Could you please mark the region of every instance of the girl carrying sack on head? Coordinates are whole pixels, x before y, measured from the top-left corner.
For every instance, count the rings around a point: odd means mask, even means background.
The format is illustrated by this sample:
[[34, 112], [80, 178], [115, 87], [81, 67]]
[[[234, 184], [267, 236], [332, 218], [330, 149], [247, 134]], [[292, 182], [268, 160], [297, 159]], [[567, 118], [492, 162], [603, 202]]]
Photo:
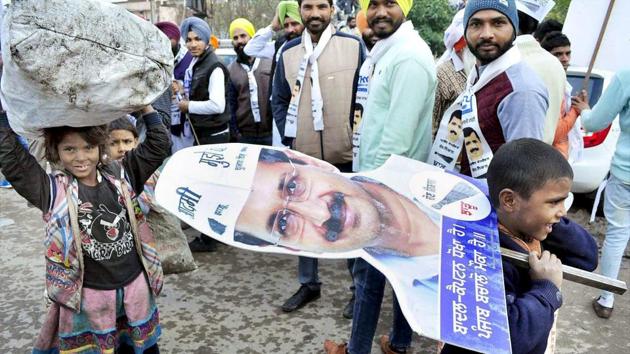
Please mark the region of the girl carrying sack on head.
[[161, 164], [170, 152], [169, 136], [158, 115], [150, 105], [141, 110], [147, 129], [146, 140], [127, 154], [125, 160], [106, 163], [102, 161], [108, 139], [106, 126], [83, 127], [79, 128], [65, 126], [44, 129], [47, 160], [63, 168], [48, 175], [32, 156], [21, 146], [6, 117], [0, 118], [0, 165], [3, 173], [18, 193], [42, 211], [46, 227], [45, 238], [46, 292], [52, 302], [34, 346], [33, 353], [159, 353], [157, 342], [161, 333], [158, 310], [155, 299], [162, 289], [163, 275], [153, 236], [147, 225], [137, 199], [146, 181]]

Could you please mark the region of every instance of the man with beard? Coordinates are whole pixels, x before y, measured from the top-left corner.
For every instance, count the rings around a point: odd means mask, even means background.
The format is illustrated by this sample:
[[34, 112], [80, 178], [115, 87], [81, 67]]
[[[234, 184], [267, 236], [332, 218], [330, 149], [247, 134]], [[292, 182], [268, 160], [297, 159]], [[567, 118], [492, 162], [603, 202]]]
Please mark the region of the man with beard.
[[356, 19], [357, 27], [361, 35], [361, 38], [368, 52], [371, 51], [374, 46], [378, 40], [378, 37], [375, 35], [373, 30], [368, 25], [365, 11], [362, 10], [357, 13]]
[[[359, 68], [364, 58], [363, 46], [358, 38], [336, 31], [331, 23], [331, 18], [334, 11], [332, 0], [299, 0], [300, 16], [307, 29], [300, 38], [296, 38], [285, 44], [278, 61], [274, 76], [272, 99], [273, 116], [284, 144], [298, 151], [333, 164], [343, 172], [350, 172], [352, 163], [351, 136], [352, 110]], [[299, 268], [301, 287], [281, 308], [286, 312], [294, 311], [320, 296], [320, 286], [317, 259], [300, 257]], [[297, 94], [292, 95], [294, 88]]]
[[231, 113], [231, 134], [237, 142], [264, 145], [271, 145], [272, 141], [271, 128], [272, 117], [269, 105], [269, 98], [271, 71], [271, 60], [251, 57], [245, 54], [244, 48], [255, 32], [255, 28], [251, 22], [239, 17], [230, 24], [229, 31], [237, 58], [235, 62], [231, 63], [228, 67], [230, 82], [228, 89], [228, 101]]
[[[431, 146], [431, 126], [436, 84], [436, 72], [433, 56], [428, 46], [416, 32], [411, 21], [405, 20], [414, 2], [410, 0], [362, 0], [361, 5], [366, 14], [368, 25], [379, 39], [370, 52], [360, 71], [357, 91], [356, 104], [364, 107], [363, 117], [358, 125], [354, 127], [353, 148], [353, 170], [362, 172], [372, 170], [382, 165], [392, 154], [404, 156], [425, 162]], [[323, 344], [327, 353], [369, 353], [377, 324], [386, 281], [385, 276], [363, 259], [356, 259], [353, 272], [356, 288], [354, 313], [351, 336], [349, 344], [337, 344], [328, 340]], [[405, 352], [410, 345], [412, 332], [394, 296], [394, 318], [391, 335], [380, 337], [381, 348], [385, 353]]]
[[171, 46], [174, 57], [174, 79], [183, 83], [185, 71], [188, 67], [192, 58], [192, 56], [185, 46], [180, 45], [180, 39], [181, 35], [178, 26], [174, 23], [166, 21], [155, 23], [155, 26], [163, 32], [171, 42]]
[[[245, 45], [244, 50], [245, 54], [255, 57], [274, 59], [274, 65], [277, 59], [277, 56], [286, 42], [301, 35], [304, 29], [300, 15], [298, 1], [286, 0], [288, 1], [281, 1], [278, 5], [273, 19], [270, 25], [257, 31], [250, 41]], [[274, 34], [281, 30], [285, 33], [275, 41], [271, 41]]]
[[359, 37], [361, 37], [361, 33], [357, 27], [357, 23], [356, 18], [354, 15], [349, 15], [346, 20], [346, 25], [340, 29], [340, 31]]
[[[477, 132], [484, 156], [473, 160], [467, 153], [462, 141], [454, 150], [446, 151], [439, 146], [439, 142], [447, 139], [448, 131], [447, 124], [438, 130], [429, 162], [452, 171], [461, 151], [461, 173], [478, 178], [485, 175], [493, 154], [500, 146], [509, 141], [525, 137], [543, 140], [545, 128], [545, 119], [549, 105], [547, 89], [542, 81], [532, 68], [521, 59], [521, 55], [517, 47], [513, 46], [519, 24], [515, 0], [469, 0], [464, 11], [464, 33], [468, 47], [477, 59], [477, 65], [469, 75], [466, 87], [460, 101], [455, 103], [461, 105], [463, 128], [470, 127]], [[440, 155], [447, 155], [453, 161], [445, 162]]]
[[[304, 29], [301, 18], [297, 1], [290, 0], [280, 1], [276, 9], [276, 12], [270, 25], [256, 32], [250, 41], [248, 41], [244, 48], [245, 54], [252, 57], [272, 59], [270, 87], [268, 92], [272, 92], [273, 79], [277, 62], [284, 46], [287, 42], [301, 35]], [[273, 132], [273, 146], [282, 146], [280, 135], [276, 126], [275, 121], [272, 120]], [[283, 34], [277, 40], [271, 41], [274, 34], [283, 29]]]
[[178, 104], [178, 92], [181, 97], [183, 90], [183, 85], [186, 69], [188, 68], [193, 57], [186, 47], [181, 45], [181, 34], [177, 24], [170, 22], [169, 21], [158, 22], [154, 25], [163, 32], [169, 39], [171, 43], [172, 52], [174, 56], [174, 78], [172, 86], [170, 101], [170, 114], [171, 116], [170, 129], [172, 145], [171, 150], [174, 153], [183, 148], [194, 145], [194, 138], [189, 123], [183, 120]]

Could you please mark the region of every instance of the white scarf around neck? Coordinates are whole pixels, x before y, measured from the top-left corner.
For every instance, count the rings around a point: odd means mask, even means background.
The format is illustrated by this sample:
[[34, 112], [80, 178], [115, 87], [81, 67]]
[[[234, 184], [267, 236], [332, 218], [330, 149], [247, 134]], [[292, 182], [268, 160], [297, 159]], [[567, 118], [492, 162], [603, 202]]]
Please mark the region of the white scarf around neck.
[[300, 99], [305, 82], [304, 81], [308, 65], [311, 69], [310, 75], [312, 84], [311, 93], [311, 109], [314, 129], [321, 132], [324, 128], [323, 115], [323, 100], [319, 80], [318, 63], [316, 62], [332, 37], [332, 25], [329, 24], [322, 34], [315, 48], [308, 31], [304, 31], [302, 35], [302, 42], [305, 48], [305, 54], [300, 64], [296, 82], [292, 90], [293, 93], [299, 85], [299, 92], [292, 96], [287, 113], [285, 125], [285, 136], [293, 138], [297, 137], [297, 121]]
[[[353, 112], [359, 110], [363, 113], [367, 105], [370, 83], [375, 67], [378, 62], [393, 46], [410, 41], [414, 37], [418, 37], [411, 21], [406, 21], [389, 37], [385, 39], [377, 41], [373, 48], [368, 54], [360, 69], [357, 90]], [[359, 154], [360, 150], [360, 138], [363, 121], [362, 117], [357, 117], [355, 112], [353, 118], [353, 137], [352, 141], [353, 147], [353, 171], [358, 172], [360, 164]]]
[[[468, 77], [465, 90], [445, 112], [441, 120], [430, 154], [428, 163], [450, 171], [454, 171], [459, 155], [465, 146], [463, 130], [470, 127], [478, 137], [477, 148], [482, 150], [480, 156], [474, 155], [474, 158], [466, 149], [472, 177], [479, 178], [485, 178], [493, 153], [480, 128], [477, 103], [475, 93], [485, 86], [492, 80], [513, 65], [521, 61], [521, 56], [518, 47], [514, 46], [501, 56], [487, 65], [480, 74], [478, 68], [472, 71]], [[460, 128], [449, 127], [449, 121], [456, 110], [461, 110], [461, 124]], [[450, 130], [457, 131], [457, 137], [449, 136]]]
[[251, 67], [245, 64], [240, 63], [241, 67], [246, 71], [248, 78], [251, 110], [254, 118], [255, 123], [260, 123], [261, 121], [260, 111], [258, 97], [258, 88], [255, 76], [254, 74], [260, 63], [260, 58], [256, 58], [252, 66]]

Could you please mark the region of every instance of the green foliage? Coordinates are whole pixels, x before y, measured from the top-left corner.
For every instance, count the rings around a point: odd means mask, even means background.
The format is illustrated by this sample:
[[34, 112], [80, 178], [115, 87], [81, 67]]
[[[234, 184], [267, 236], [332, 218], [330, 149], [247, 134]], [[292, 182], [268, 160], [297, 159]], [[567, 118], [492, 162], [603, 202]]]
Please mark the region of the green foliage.
[[440, 56], [445, 49], [443, 42], [444, 31], [449, 25], [456, 11], [448, 5], [448, 0], [415, 0], [412, 8], [407, 18], [413, 21], [414, 26], [419, 32], [421, 36], [427, 43], [431, 49], [434, 56]]
[[547, 16], [546, 18], [554, 19], [560, 21], [558, 22], [564, 23], [569, 6], [571, 1], [569, 0], [554, 0], [556, 1], [556, 5], [554, 7]]
[[228, 32], [229, 24], [235, 19], [239, 17], [244, 17], [253, 23], [256, 29], [268, 26], [274, 16], [276, 7], [280, 0], [225, 0], [221, 1], [215, 0], [212, 3], [209, 22], [213, 29], [215, 35], [220, 38], [229, 38]]

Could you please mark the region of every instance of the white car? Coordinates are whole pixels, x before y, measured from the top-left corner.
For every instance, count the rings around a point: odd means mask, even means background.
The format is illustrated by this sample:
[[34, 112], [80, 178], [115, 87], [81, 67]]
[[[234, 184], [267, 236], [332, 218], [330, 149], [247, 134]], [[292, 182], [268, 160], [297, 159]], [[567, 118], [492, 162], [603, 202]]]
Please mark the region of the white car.
[[[611, 161], [615, 150], [620, 133], [619, 118], [617, 117], [610, 126], [603, 130], [596, 132], [589, 132], [583, 131], [584, 135], [583, 139], [584, 145], [584, 149], [579, 160], [575, 161], [572, 165], [574, 176], [572, 191], [574, 193], [584, 194], [596, 192], [609, 173]], [[614, 74], [608, 71], [592, 69], [587, 88], [590, 107], [593, 107], [607, 87]], [[575, 96], [581, 89], [588, 68], [580, 67], [570, 67], [567, 72], [567, 78], [573, 89], [572, 95]]]
[[232, 41], [228, 39], [219, 39], [219, 48], [216, 49], [215, 52], [217, 56], [222, 62], [226, 67], [234, 61], [236, 60], [237, 55], [233, 48]]

